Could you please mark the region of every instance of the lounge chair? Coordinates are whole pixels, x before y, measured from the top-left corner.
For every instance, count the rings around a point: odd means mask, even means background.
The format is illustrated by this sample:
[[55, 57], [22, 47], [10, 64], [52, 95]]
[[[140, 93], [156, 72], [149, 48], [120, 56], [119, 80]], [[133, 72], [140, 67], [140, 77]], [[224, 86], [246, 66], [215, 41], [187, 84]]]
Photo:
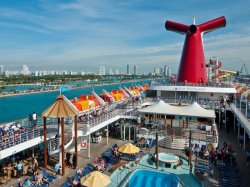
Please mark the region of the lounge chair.
[[71, 187], [71, 186], [68, 182], [64, 182], [60, 187]]
[[42, 173], [45, 178], [47, 178], [49, 183], [53, 183], [57, 178], [56, 176], [53, 176], [48, 173], [47, 173], [46, 169], [42, 169]]

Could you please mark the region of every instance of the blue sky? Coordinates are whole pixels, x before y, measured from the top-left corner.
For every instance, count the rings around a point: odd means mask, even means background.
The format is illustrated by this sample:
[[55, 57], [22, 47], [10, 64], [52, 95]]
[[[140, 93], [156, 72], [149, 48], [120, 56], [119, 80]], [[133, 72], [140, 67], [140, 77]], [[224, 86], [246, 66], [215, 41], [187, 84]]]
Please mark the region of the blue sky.
[[204, 35], [204, 45], [207, 62], [211, 56], [217, 56], [222, 61], [224, 69], [239, 70], [244, 62], [250, 71], [250, 10], [250, 1], [244, 0], [240, 1], [216, 0], [205, 1], [199, 0], [182, 1], [178, 0], [173, 1], [161, 0], [133, 0], [127, 1], [115, 0], [13, 0], [0, 0], [0, 64], [9, 70], [16, 70], [21, 69], [21, 65], [26, 64], [33, 70], [54, 70], [95, 71], [102, 65], [108, 68], [113, 67], [125, 72], [126, 64], [138, 65], [141, 73], [152, 70], [156, 66], [171, 65], [173, 72], [177, 71], [184, 41], [184, 36], [176, 33], [165, 30], [165, 21], [170, 20], [190, 25], [195, 15], [196, 25], [221, 16], [225, 16], [227, 20], [227, 26]]

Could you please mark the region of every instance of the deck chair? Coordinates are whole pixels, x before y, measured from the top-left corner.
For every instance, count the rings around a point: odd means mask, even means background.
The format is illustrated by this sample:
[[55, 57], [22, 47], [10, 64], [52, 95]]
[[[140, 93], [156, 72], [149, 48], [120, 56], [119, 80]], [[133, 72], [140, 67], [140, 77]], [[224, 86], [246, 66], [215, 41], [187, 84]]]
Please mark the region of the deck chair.
[[53, 176], [48, 173], [47, 173], [46, 169], [42, 169], [42, 173], [45, 178], [47, 178], [49, 183], [53, 183], [57, 178], [56, 176]]
[[60, 187], [70, 187], [70, 184], [68, 182], [64, 182]]
[[26, 175], [27, 175], [28, 170], [28, 166], [23, 166], [23, 173], [21, 174]]

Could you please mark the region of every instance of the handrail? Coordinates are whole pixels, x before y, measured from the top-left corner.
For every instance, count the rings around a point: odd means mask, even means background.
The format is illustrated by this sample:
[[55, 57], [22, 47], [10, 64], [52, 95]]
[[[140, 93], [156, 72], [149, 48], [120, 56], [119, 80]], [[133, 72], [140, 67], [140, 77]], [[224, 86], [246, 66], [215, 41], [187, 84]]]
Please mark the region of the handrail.
[[244, 124], [244, 128], [246, 128], [247, 133], [250, 134], [250, 120], [247, 118], [246, 117], [235, 105], [236, 104], [231, 103], [230, 106], [231, 111], [236, 115], [238, 119], [242, 124], [243, 126]]
[[[16, 133], [12, 135], [4, 136], [0, 139], [0, 150], [3, 150], [23, 142], [30, 140], [34, 138], [41, 137], [43, 136], [43, 130], [42, 125], [43, 127], [43, 122], [41, 117], [39, 117], [37, 123], [37, 128], [35, 129], [29, 129], [24, 132], [20, 133]], [[138, 110], [140, 103], [141, 102], [134, 102], [134, 107], [136, 107], [132, 110], [126, 111], [126, 109], [119, 109], [115, 110], [115, 108], [107, 113], [105, 114], [89, 120], [90, 121], [86, 122], [91, 127], [93, 127], [101, 123], [119, 115], [139, 116], [138, 115]], [[65, 135], [65, 145], [63, 146], [67, 147], [72, 143], [73, 139], [73, 132], [72, 134], [70, 129]], [[58, 147], [54, 146], [56, 145], [58, 140], [54, 139], [50, 139], [49, 144], [50, 148], [50, 152], [54, 154], [54, 153], [58, 152]], [[20, 123], [23, 127], [28, 126], [29, 126], [29, 122], [28, 119], [22, 119]], [[54, 119], [48, 119], [47, 125], [52, 124], [54, 123]], [[78, 126], [78, 130], [83, 130], [84, 126], [80, 123]], [[48, 130], [47, 134], [49, 134], [51, 129], [49, 127]]]
[[[12, 123], [4, 124], [10, 126], [13, 124], [20, 124], [22, 128], [17, 131], [16, 132], [7, 130], [7, 135], [1, 136], [0, 139], [0, 151], [14, 146], [24, 142], [38, 137], [43, 136], [43, 130], [42, 125], [43, 127], [43, 122], [41, 117], [39, 117], [37, 121], [37, 123], [36, 128], [30, 127], [30, 125], [28, 119], [22, 119], [21, 121], [17, 121]], [[49, 119], [47, 125], [50, 125], [54, 123], [54, 121]], [[48, 130], [48, 133], [50, 133], [50, 127]]]
[[187, 83], [171, 82], [153, 82], [155, 83], [151, 84], [151, 86], [188, 86], [203, 87], [212, 87], [225, 88], [229, 87], [232, 88], [234, 87], [230, 84], [222, 83], [209, 83], [211, 82], [207, 83]]
[[27, 141], [38, 137], [43, 136], [43, 130], [42, 128], [38, 128], [36, 129], [32, 129], [21, 133], [17, 133], [9, 135], [7, 136], [9, 137], [2, 137], [1, 141], [0, 142], [0, 150], [3, 150], [14, 146]]
[[[49, 152], [50, 155], [58, 153], [60, 150], [61, 145], [60, 147], [60, 145], [61, 137], [57, 137], [59, 138], [54, 138], [49, 140], [48, 148]], [[74, 129], [73, 127], [65, 134], [64, 135], [64, 141], [65, 139], [64, 145], [65, 149], [68, 148], [73, 141], [73, 137]]]

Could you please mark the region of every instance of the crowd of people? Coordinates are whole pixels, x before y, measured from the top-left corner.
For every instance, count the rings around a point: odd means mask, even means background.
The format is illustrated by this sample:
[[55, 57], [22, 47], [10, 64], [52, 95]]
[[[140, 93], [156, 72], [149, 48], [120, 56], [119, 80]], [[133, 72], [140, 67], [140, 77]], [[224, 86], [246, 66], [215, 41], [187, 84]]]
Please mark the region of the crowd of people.
[[2, 173], [0, 179], [1, 177], [1, 183], [5, 183], [4, 179], [10, 180], [11, 178], [15, 178], [19, 179], [30, 174], [34, 176], [38, 175], [37, 174], [39, 165], [37, 160], [36, 157], [32, 157], [25, 160], [23, 160], [19, 159], [17, 162], [9, 161], [5, 166], [5, 163], [2, 167]]
[[236, 166], [236, 153], [232, 146], [233, 145], [228, 145], [227, 142], [224, 142], [222, 146], [220, 147], [213, 148], [212, 146], [208, 146], [208, 148], [204, 145], [201, 146], [201, 148], [199, 148], [198, 144], [195, 145], [194, 150], [194, 154], [198, 157], [202, 158], [203, 159], [208, 159], [213, 166], [215, 166], [223, 164], [232, 166]]
[[[34, 111], [32, 115], [31, 113], [28, 118], [29, 123], [28, 126], [24, 126], [19, 122], [15, 122], [3, 125], [4, 126], [0, 126], [0, 150], [7, 148], [9, 143], [12, 145], [15, 141], [15, 144], [20, 143], [24, 140], [20, 138], [22, 133], [28, 132], [32, 128], [37, 126], [37, 115]], [[27, 137], [23, 136], [24, 137], [26, 138]]]

